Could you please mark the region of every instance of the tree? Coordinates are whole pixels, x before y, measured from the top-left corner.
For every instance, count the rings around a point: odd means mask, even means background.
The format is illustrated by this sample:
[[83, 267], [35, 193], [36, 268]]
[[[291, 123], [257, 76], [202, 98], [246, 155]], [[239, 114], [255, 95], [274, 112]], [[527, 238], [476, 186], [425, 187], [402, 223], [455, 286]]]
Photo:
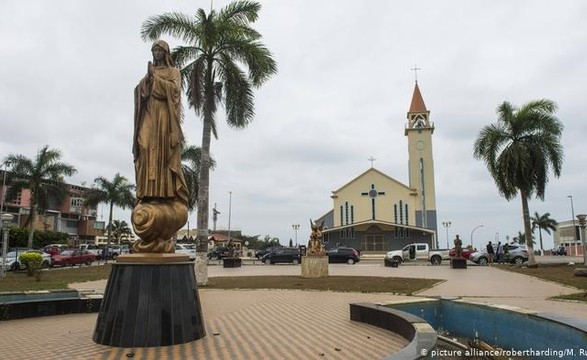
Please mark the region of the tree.
[[543, 245], [542, 233], [540, 232], [543, 230], [547, 232], [547, 234], [551, 235], [551, 230], [555, 232], [559, 223], [555, 220], [550, 218], [550, 213], [546, 213], [541, 215], [536, 211], [534, 215], [531, 219], [532, 223], [532, 233], [537, 227], [539, 232], [540, 248], [542, 251], [544, 250]]
[[113, 222], [112, 218], [113, 214], [113, 208], [115, 205], [123, 209], [134, 207], [135, 201], [134, 194], [133, 196], [134, 185], [128, 182], [127, 178], [116, 173], [113, 180], [111, 181], [103, 177], [99, 177], [94, 180], [95, 186], [86, 193], [85, 198], [85, 202], [86, 206], [96, 206], [100, 203], [105, 203], [109, 204], [109, 219], [107, 229], [107, 248], [110, 249], [113, 226]]
[[522, 245], [527, 245], [527, 247], [530, 242], [532, 245], [528, 247], [530, 248], [529, 252], [533, 251], [533, 245], [535, 243], [533, 234], [530, 235], [530, 241], [528, 241], [528, 239], [525, 233], [521, 231], [518, 231], [518, 233], [513, 239], [514, 242], [519, 244]]
[[544, 99], [529, 102], [518, 109], [508, 102], [503, 102], [497, 109], [498, 119], [497, 123], [485, 126], [481, 131], [474, 145], [474, 157], [484, 161], [497, 186], [499, 193], [509, 201], [519, 193], [522, 203], [522, 211], [526, 241], [530, 255], [528, 264], [531, 268], [536, 266], [533, 250], [528, 200], [535, 194], [539, 199], [544, 200], [545, 189], [551, 170], [557, 179], [561, 172], [563, 157], [563, 149], [560, 141], [563, 128], [562, 124], [554, 115], [558, 106], [552, 101]]
[[70, 176], [76, 173], [76, 169], [71, 165], [61, 162], [61, 152], [56, 149], [50, 149], [47, 144], [39, 150], [35, 159], [30, 159], [22, 155], [9, 154], [4, 161], [12, 163], [12, 174], [11, 185], [6, 195], [7, 199], [15, 199], [18, 194], [24, 189], [28, 189], [31, 195], [30, 202], [30, 209], [28, 242], [27, 247], [32, 248], [33, 246], [34, 226], [37, 215], [42, 214], [47, 209], [50, 198], [56, 198], [59, 203], [64, 199], [68, 192], [67, 184], [64, 181], [64, 176]]
[[253, 88], [259, 87], [272, 75], [276, 73], [276, 64], [269, 50], [260, 42], [261, 35], [249, 25], [256, 21], [261, 5], [253, 1], [235, 1], [219, 11], [211, 10], [208, 15], [203, 9], [199, 9], [193, 18], [176, 12], [150, 17], [143, 23], [141, 34], [144, 40], [154, 40], [167, 33], [185, 42], [186, 46], [178, 46], [172, 52], [173, 59], [181, 69], [183, 84], [186, 89], [188, 104], [203, 121], [201, 163], [198, 194], [197, 214], [197, 240], [198, 262], [197, 277], [199, 283], [207, 284], [207, 271], [206, 260], [208, 236], [209, 206], [209, 180], [211, 135], [218, 139], [215, 117], [219, 105], [224, 105], [227, 123], [232, 127], [238, 129], [246, 127], [254, 118], [254, 99]]
[[513, 237], [512, 241], [515, 243], [521, 244], [525, 242], [525, 236], [523, 232], [519, 231], [518, 230], [518, 234]]
[[[199, 186], [199, 180], [201, 165], [201, 148], [194, 145], [183, 144], [181, 154], [182, 166], [188, 190], [188, 211], [192, 211], [196, 208], [197, 202], [197, 197]], [[215, 167], [215, 160], [210, 156], [210, 170]]]
[[132, 232], [127, 222], [123, 220], [113, 220], [112, 223], [112, 234], [118, 245], [120, 245], [120, 241], [125, 235], [128, 236], [132, 234]]

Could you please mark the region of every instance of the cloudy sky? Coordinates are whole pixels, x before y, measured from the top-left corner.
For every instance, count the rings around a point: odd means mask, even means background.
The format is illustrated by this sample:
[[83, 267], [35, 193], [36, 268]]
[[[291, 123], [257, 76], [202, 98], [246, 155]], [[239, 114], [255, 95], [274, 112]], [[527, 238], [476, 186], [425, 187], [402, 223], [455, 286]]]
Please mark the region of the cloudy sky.
[[[500, 197], [483, 163], [472, 158], [472, 145], [482, 126], [496, 121], [495, 107], [506, 100], [519, 105], [533, 99], [548, 98], [559, 103], [558, 117], [564, 124], [565, 161], [561, 178], [551, 178], [544, 201], [531, 200], [530, 209], [562, 221], [571, 219], [571, 194], [576, 214], [587, 211], [584, 137], [587, 132], [585, 104], [587, 64], [587, 3], [581, 0], [541, 1], [425, 1], [267, 0], [255, 25], [278, 63], [278, 74], [256, 93], [256, 120], [244, 131], [228, 129], [219, 116], [219, 140], [212, 143], [212, 154], [218, 163], [211, 175], [210, 203], [220, 210], [218, 228], [228, 228], [229, 200], [232, 191], [231, 227], [245, 234], [278, 237], [285, 245], [294, 235], [291, 224], [301, 224], [297, 241], [305, 243], [309, 233], [308, 219], [320, 217], [332, 207], [330, 193], [370, 167], [369, 157], [376, 157], [374, 167], [407, 184], [407, 140], [403, 131], [414, 85], [414, 65], [420, 67], [418, 82], [436, 128], [433, 138], [434, 146], [438, 221], [452, 221], [448, 237], [458, 234], [467, 241], [476, 225], [485, 225], [474, 232], [475, 246], [499, 236], [501, 240], [523, 229], [520, 198], [508, 202]], [[210, 1], [182, 0], [82, 1], [4, 0], [0, 2], [2, 45], [0, 49], [0, 158], [10, 153], [33, 157], [44, 144], [62, 151], [64, 160], [79, 169], [70, 182], [90, 186], [97, 175], [112, 178], [117, 171], [134, 181], [131, 147], [133, 127], [133, 90], [151, 58], [150, 45], [139, 38], [141, 24], [150, 16], [176, 10], [191, 15], [199, 8], [210, 9]], [[191, 144], [201, 144], [201, 120], [187, 109], [183, 131]], [[129, 219], [130, 211], [117, 210], [114, 218]], [[446, 242], [446, 229], [438, 229], [441, 247]], [[213, 8], [225, 6], [229, 1], [216, 1]], [[551, 236], [546, 236], [545, 248], [552, 247]], [[189, 218], [192, 229], [196, 222], [195, 213]], [[180, 42], [167, 38], [173, 47]]]

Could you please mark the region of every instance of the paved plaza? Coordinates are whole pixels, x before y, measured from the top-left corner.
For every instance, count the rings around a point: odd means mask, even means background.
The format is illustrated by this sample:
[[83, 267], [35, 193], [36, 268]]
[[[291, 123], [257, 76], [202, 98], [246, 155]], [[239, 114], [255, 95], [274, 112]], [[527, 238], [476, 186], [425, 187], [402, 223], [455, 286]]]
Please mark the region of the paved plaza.
[[[156, 348], [116, 348], [95, 344], [92, 339], [97, 314], [78, 314], [6, 321], [0, 323], [0, 359], [273, 359], [380, 359], [404, 347], [408, 342], [399, 336], [371, 326], [349, 320], [349, 302], [385, 302], [409, 298], [392, 294], [372, 294], [287, 290], [229, 290], [199, 289], [207, 334], [205, 338], [186, 344]], [[330, 275], [386, 276], [414, 278], [430, 278], [446, 280], [415, 295], [419, 297], [434, 296], [459, 296], [469, 301], [512, 306], [587, 320], [587, 304], [547, 300], [552, 296], [577, 292], [572, 288], [491, 267], [470, 266], [467, 270], [451, 269], [446, 265], [436, 266], [423, 265], [388, 268], [377, 262], [353, 265], [330, 264]], [[300, 267], [291, 265], [248, 265], [240, 268], [225, 269], [220, 266], [209, 266], [209, 277], [226, 276], [300, 275]], [[80, 290], [104, 290], [107, 281], [97, 281], [71, 285]]]

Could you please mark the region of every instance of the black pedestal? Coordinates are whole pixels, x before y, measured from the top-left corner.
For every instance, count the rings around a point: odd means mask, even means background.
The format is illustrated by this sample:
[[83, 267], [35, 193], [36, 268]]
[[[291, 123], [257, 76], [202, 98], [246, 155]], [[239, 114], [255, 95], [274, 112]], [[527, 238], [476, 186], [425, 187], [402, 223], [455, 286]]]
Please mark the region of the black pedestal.
[[206, 336], [194, 271], [194, 264], [189, 262], [159, 263], [114, 263], [109, 278], [95, 328], [93, 339], [98, 344], [129, 348], [134, 347], [144, 347], [165, 346], [190, 342]]
[[451, 268], [456, 269], [466, 269], [467, 267], [467, 260], [464, 258], [453, 258], [450, 260], [450, 264]]
[[232, 268], [241, 267], [242, 263], [241, 259], [239, 258], [224, 258], [223, 261], [223, 268]]

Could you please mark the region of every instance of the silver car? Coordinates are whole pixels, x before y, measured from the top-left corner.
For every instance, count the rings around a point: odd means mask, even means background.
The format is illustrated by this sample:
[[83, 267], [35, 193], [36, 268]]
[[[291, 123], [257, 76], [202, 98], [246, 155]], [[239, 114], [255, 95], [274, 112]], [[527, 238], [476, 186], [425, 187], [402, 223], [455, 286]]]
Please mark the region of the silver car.
[[[16, 271], [22, 269], [26, 269], [26, 265], [20, 262], [19, 256], [24, 253], [29, 252], [35, 252], [40, 254], [43, 256], [42, 265], [41, 263], [42, 268], [47, 268], [51, 267], [52, 262], [51, 255], [42, 251], [38, 250], [22, 249], [18, 249], [6, 253], [6, 267], [7, 271]], [[2, 266], [3, 257], [0, 255], [0, 266]]]
[[190, 261], [194, 261], [196, 257], [196, 250], [195, 245], [191, 244], [180, 244], [176, 243], [175, 248], [175, 253], [181, 253], [187, 255], [188, 255]]
[[[514, 263], [520, 265], [527, 261], [529, 256], [526, 245], [514, 244], [508, 244], [508, 257], [510, 263]], [[474, 253], [469, 256], [469, 260], [482, 265], [487, 265], [489, 262], [489, 257], [486, 250], [482, 250]], [[497, 256], [495, 255], [494, 256], [494, 263], [497, 263]], [[496, 244], [493, 244], [494, 249], [494, 253], [496, 253]]]

